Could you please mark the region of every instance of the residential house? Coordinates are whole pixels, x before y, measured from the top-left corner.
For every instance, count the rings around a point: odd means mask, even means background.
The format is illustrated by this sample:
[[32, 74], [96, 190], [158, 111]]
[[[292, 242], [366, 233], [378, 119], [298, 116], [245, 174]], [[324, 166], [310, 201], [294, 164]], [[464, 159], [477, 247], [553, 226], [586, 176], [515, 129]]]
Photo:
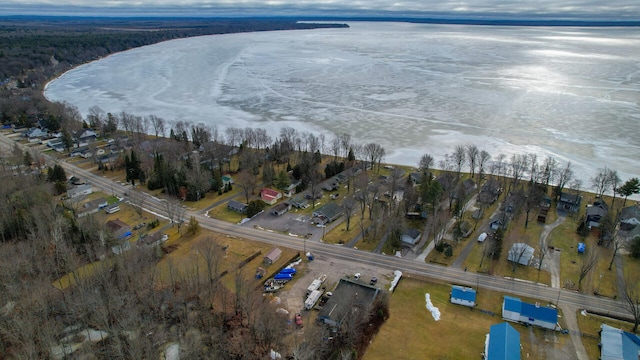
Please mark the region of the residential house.
[[619, 229], [618, 230], [617, 236], [624, 241], [628, 241], [640, 235], [640, 205], [638, 204], [632, 206], [626, 207], [621, 210]]
[[521, 352], [520, 337], [520, 333], [508, 323], [504, 322], [505, 323], [495, 324], [491, 326], [487, 341], [485, 343], [484, 360], [521, 360], [520, 350]]
[[288, 202], [294, 207], [298, 208], [299, 209], [305, 209], [310, 206], [308, 200], [301, 194], [291, 198]]
[[263, 263], [266, 265], [271, 265], [277, 261], [280, 257], [282, 254], [282, 250], [278, 248], [273, 248], [273, 249], [269, 251], [270, 252], [266, 254], [263, 259]]
[[600, 225], [600, 221], [607, 215], [608, 211], [608, 206], [605, 201], [601, 200], [596, 200], [592, 205], [588, 205], [586, 209], [586, 217], [585, 221], [589, 229], [593, 227], [598, 228]]
[[450, 303], [457, 304], [469, 307], [476, 307], [476, 291], [472, 288], [455, 285], [453, 285], [450, 294]]
[[409, 174], [410, 181], [411, 181], [413, 185], [419, 185], [422, 179], [422, 173], [417, 172], [413, 172]]
[[115, 239], [123, 239], [132, 236], [131, 226], [124, 222], [119, 219], [114, 219], [116, 220], [111, 220], [107, 221], [106, 226]]
[[479, 203], [487, 206], [493, 204], [498, 198], [502, 192], [501, 182], [496, 179], [490, 178], [483, 184], [479, 193], [477, 200]]
[[276, 216], [280, 216], [286, 213], [290, 210], [291, 206], [288, 202], [278, 204], [274, 206], [271, 210], [271, 214], [275, 215]]
[[547, 329], [555, 330], [560, 328], [557, 323], [558, 319], [558, 314], [557, 310], [549, 307], [542, 306], [538, 303], [534, 304], [523, 302], [518, 298], [508, 296], [504, 296], [504, 299], [502, 307], [502, 317], [506, 320], [537, 326]]
[[234, 200], [229, 200], [227, 204], [227, 208], [233, 211], [237, 212], [241, 214], [245, 214], [247, 213], [248, 205], [239, 202]]
[[518, 263], [527, 267], [531, 262], [534, 256], [534, 252], [535, 252], [534, 248], [530, 246], [525, 243], [514, 243], [509, 250], [507, 260], [509, 261]]
[[95, 141], [97, 137], [97, 133], [95, 131], [88, 129], [80, 129], [82, 130], [78, 130], [74, 135], [74, 138], [79, 147], [86, 146]]
[[67, 191], [67, 196], [70, 198], [74, 198], [79, 196], [91, 194], [92, 192], [92, 188], [91, 184], [85, 183], [81, 184], [77, 184], [77, 185], [72, 184], [68, 186]]
[[157, 231], [157, 232], [150, 234], [141, 237], [139, 241], [137, 242], [138, 246], [144, 246], [151, 247], [159, 245], [167, 241], [169, 236], [165, 234], [160, 231]]
[[285, 197], [292, 197], [296, 192], [297, 187], [301, 184], [301, 180], [295, 180], [289, 185], [283, 189], [283, 193]]
[[507, 223], [507, 218], [505, 217], [502, 218], [504, 219], [496, 219], [490, 222], [489, 227], [493, 230], [498, 230], [499, 228], [506, 229]]
[[471, 234], [474, 230], [472, 225], [468, 221], [464, 221], [460, 223], [460, 229], [463, 237], [465, 238], [471, 235]]
[[97, 212], [108, 205], [107, 199], [101, 197], [83, 204], [77, 213], [77, 217], [83, 217]]
[[223, 175], [221, 178], [221, 188], [225, 188], [226, 186], [235, 183], [230, 175]]
[[41, 141], [42, 138], [47, 137], [48, 134], [46, 130], [43, 130], [39, 128], [31, 128], [24, 133], [24, 135], [28, 140], [30, 142], [37, 142]]
[[565, 192], [561, 192], [560, 198], [559, 198], [557, 206], [557, 211], [565, 213], [574, 213], [579, 211], [582, 198], [582, 196], [578, 194], [574, 194]]
[[638, 360], [640, 357], [640, 338], [638, 335], [628, 332], [603, 324], [602, 323], [600, 333], [600, 360]]
[[346, 183], [348, 180], [348, 176], [343, 172], [344, 173], [337, 174], [335, 177], [339, 184], [340, 183]]
[[325, 225], [336, 220], [341, 216], [343, 212], [343, 208], [334, 202], [330, 202], [317, 209], [313, 213], [314, 221], [320, 224]]
[[401, 241], [406, 244], [411, 245], [416, 245], [419, 241], [421, 236], [421, 232], [418, 230], [414, 228], [409, 228], [411, 229], [407, 229], [402, 233], [401, 237]]
[[282, 198], [282, 193], [279, 192], [275, 190], [268, 188], [263, 188], [260, 193], [261, 198], [265, 203], [269, 205], [273, 205], [277, 203], [278, 200]]
[[338, 182], [336, 179], [332, 178], [322, 183], [321, 188], [326, 191], [328, 191], [328, 192], [337, 190], [339, 186]]

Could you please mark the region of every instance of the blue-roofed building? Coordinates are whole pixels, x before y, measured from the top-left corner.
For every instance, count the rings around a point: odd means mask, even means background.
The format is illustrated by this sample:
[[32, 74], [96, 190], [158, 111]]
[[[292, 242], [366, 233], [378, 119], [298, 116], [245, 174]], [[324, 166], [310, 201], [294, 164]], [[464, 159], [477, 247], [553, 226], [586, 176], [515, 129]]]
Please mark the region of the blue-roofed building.
[[455, 285], [453, 285], [450, 295], [450, 302], [452, 303], [470, 307], [474, 307], [476, 304], [476, 291], [472, 288]]
[[601, 324], [600, 339], [601, 360], [637, 360], [640, 356], [640, 337], [632, 333], [626, 332], [616, 328], [603, 324]]
[[534, 304], [523, 302], [518, 298], [508, 296], [504, 296], [504, 299], [502, 309], [502, 317], [506, 320], [542, 327], [548, 329], [555, 330], [559, 328], [557, 323], [558, 315], [557, 310], [552, 308], [539, 305], [538, 303]]
[[505, 323], [492, 325], [485, 346], [484, 360], [520, 360], [520, 335], [518, 331], [514, 329], [511, 325], [505, 322]]

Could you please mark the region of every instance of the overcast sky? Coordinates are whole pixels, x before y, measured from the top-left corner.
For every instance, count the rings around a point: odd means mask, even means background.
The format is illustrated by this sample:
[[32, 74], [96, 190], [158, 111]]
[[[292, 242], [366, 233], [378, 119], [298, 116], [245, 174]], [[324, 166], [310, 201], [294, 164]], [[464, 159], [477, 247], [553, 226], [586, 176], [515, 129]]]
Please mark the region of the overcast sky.
[[640, 18], [640, 1], [636, 0], [449, 0], [0, 0], [0, 13], [9, 14], [107, 14], [111, 13], [184, 14], [196, 14], [204, 16], [254, 14], [273, 15], [383, 15], [387, 14], [446, 15], [461, 17], [475, 16], [533, 18], [544, 17], [636, 20]]

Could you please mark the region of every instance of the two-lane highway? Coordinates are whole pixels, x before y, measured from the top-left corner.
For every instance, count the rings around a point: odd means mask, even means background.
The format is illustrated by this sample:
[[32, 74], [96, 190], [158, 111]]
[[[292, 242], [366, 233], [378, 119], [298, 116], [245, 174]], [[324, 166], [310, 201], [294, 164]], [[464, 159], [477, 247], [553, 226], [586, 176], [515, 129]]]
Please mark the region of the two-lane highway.
[[[566, 303], [579, 308], [626, 318], [630, 317], [623, 303], [611, 299], [551, 288], [547, 286], [518, 280], [467, 272], [458, 269], [401, 258], [366, 252], [347, 247], [317, 242], [307, 241], [304, 245], [302, 239], [281, 234], [241, 226], [206, 217], [202, 214], [186, 211], [185, 217], [195, 216], [203, 228], [228, 235], [295, 249], [302, 250], [304, 246], [315, 254], [351, 263], [402, 271], [406, 273], [469, 286], [493, 290], [555, 303]], [[123, 197], [130, 190], [130, 186], [124, 186], [109, 179], [72, 165], [66, 162], [60, 162], [66, 171], [80, 176], [102, 191]], [[145, 209], [157, 214], [166, 215], [167, 211], [166, 201], [149, 195], [144, 204]], [[4, 136], [0, 136], [2, 143], [11, 147], [14, 142]]]

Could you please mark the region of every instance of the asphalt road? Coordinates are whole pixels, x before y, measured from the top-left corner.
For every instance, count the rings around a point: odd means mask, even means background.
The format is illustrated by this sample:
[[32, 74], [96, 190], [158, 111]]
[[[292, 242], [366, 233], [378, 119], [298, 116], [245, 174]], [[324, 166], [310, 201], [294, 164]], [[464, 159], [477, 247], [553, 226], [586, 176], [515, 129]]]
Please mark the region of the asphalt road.
[[[565, 303], [580, 309], [626, 318], [630, 317], [622, 302], [606, 298], [569, 291], [518, 280], [468, 272], [455, 268], [425, 263], [414, 260], [356, 250], [352, 248], [318, 242], [306, 242], [302, 239], [276, 233], [263, 231], [248, 227], [243, 227], [207, 217], [200, 213], [185, 211], [185, 220], [194, 215], [203, 228], [225, 234], [302, 251], [304, 247], [315, 254], [348, 262], [384, 268], [391, 270], [400, 270], [407, 276], [416, 275], [468, 286], [475, 288], [494, 290], [519, 296], [539, 299], [544, 303]], [[121, 196], [131, 190], [129, 186], [125, 186], [98, 175], [74, 166], [66, 162], [60, 162], [68, 173], [74, 173], [105, 192]], [[149, 195], [144, 195], [148, 197], [142, 206], [147, 210], [160, 215], [167, 213], [166, 201]], [[0, 141], [5, 145], [13, 146], [14, 142], [2, 135]]]

